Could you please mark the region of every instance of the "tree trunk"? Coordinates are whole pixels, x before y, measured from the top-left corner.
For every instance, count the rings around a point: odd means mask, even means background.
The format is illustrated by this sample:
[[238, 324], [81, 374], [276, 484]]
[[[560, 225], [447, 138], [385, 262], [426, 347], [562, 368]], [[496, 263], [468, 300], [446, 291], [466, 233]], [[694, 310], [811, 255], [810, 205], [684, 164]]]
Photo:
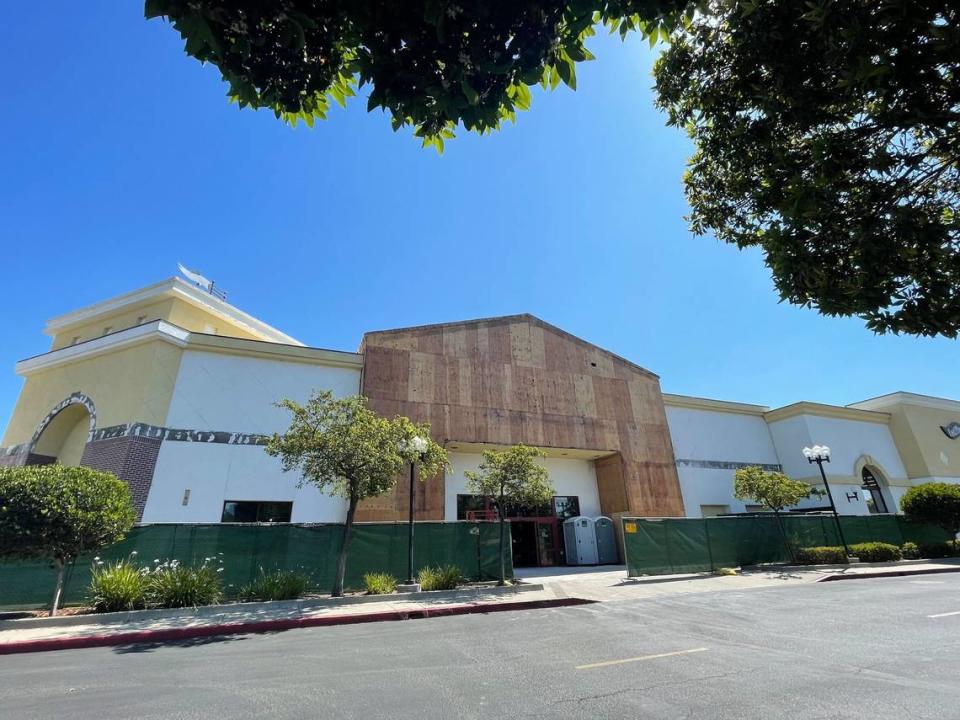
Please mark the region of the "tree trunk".
[[499, 577], [498, 586], [506, 586], [505, 577], [504, 545], [505, 541], [505, 521], [503, 495], [503, 487], [501, 486], [500, 496], [498, 506], [498, 513], [500, 522], [499, 527]]
[[339, 597], [343, 595], [346, 565], [347, 558], [351, 536], [351, 531], [358, 500], [352, 497], [349, 502], [348, 511], [344, 527], [342, 543], [337, 565], [333, 588], [331, 593], [333, 597]]
[[57, 611], [59, 607], [64, 583], [65, 571], [65, 561], [61, 558], [56, 558], [55, 563], [57, 570], [57, 578], [54, 592], [51, 604], [50, 615], [52, 617], [57, 615]]
[[796, 558], [793, 547], [789, 540], [779, 512], [778, 510], [774, 510], [775, 517], [789, 556], [792, 563], [796, 564]]

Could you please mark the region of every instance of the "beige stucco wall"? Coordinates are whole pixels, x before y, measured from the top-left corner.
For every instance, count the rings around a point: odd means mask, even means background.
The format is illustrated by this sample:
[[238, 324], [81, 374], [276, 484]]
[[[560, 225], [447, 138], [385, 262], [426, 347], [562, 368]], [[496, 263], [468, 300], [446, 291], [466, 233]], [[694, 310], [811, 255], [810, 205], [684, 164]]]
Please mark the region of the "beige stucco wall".
[[98, 338], [104, 335], [104, 328], [111, 327], [110, 332], [115, 332], [160, 319], [167, 321], [191, 332], [210, 333], [246, 339], [261, 339], [260, 337], [220, 316], [213, 314], [179, 298], [165, 298], [165, 299], [127, 308], [121, 312], [100, 316], [94, 321], [61, 330], [54, 336], [51, 349], [56, 350], [73, 344], [74, 338], [79, 338], [78, 343]]
[[30, 441], [38, 425], [57, 404], [75, 392], [80, 392], [91, 398], [96, 407], [98, 428], [132, 422], [164, 425], [182, 354], [179, 347], [160, 340], [152, 340], [134, 346], [116, 350], [30, 374], [26, 379], [2, 443], [6, 447]]
[[960, 478], [960, 439], [951, 439], [941, 430], [942, 426], [954, 421], [960, 421], [960, 415], [955, 411], [924, 406], [903, 404], [890, 408], [891, 418], [891, 430], [907, 472], [911, 478], [936, 477]]

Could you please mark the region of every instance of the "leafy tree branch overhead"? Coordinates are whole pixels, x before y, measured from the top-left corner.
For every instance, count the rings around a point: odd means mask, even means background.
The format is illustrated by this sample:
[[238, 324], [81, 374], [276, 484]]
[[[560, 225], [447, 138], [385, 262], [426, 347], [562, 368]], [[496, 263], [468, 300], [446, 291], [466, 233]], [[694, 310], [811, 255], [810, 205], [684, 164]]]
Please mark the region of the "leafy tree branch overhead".
[[668, 41], [655, 67], [656, 102], [672, 125], [686, 129], [696, 146], [685, 180], [692, 229], [739, 246], [761, 248], [781, 298], [828, 315], [860, 316], [873, 331], [956, 337], [960, 329], [960, 87], [960, 6], [948, 0], [561, 0], [417, 0], [395, 4], [378, 0], [146, 0], [146, 17], [166, 17], [185, 40], [187, 54], [217, 66], [230, 87], [228, 95], [242, 107], [266, 108], [291, 124], [325, 118], [332, 101], [343, 105], [365, 85], [369, 111], [379, 107], [390, 115], [394, 129], [411, 126], [424, 145], [440, 150], [457, 128], [487, 134], [532, 105], [531, 86], [576, 88], [576, 64], [593, 58], [585, 44], [601, 25], [624, 37], [636, 31], [651, 41]]
[[398, 3], [376, 0], [146, 0], [146, 17], [167, 17], [184, 38], [188, 55], [217, 66], [230, 86], [228, 95], [243, 107], [266, 108], [291, 123], [301, 120], [310, 125], [327, 115], [331, 99], [343, 106], [358, 86], [370, 85], [367, 108], [388, 111], [395, 129], [411, 125], [424, 144], [440, 149], [458, 125], [481, 134], [499, 128], [504, 120], [514, 120], [516, 111], [529, 109], [533, 84], [554, 88], [561, 82], [576, 88], [576, 63], [593, 58], [584, 43], [601, 20], [624, 35], [635, 29], [665, 37], [689, 3], [684, 0], [513, 0], [504, 3], [485, 0], [413, 0]]

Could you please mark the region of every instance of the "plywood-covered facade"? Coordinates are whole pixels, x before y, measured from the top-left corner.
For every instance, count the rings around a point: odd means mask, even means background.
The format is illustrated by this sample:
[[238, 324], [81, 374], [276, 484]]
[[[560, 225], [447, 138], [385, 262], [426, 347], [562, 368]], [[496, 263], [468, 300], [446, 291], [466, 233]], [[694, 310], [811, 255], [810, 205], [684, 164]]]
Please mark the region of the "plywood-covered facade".
[[[624, 512], [648, 516], [683, 515], [683, 506], [658, 376], [528, 314], [506, 317], [370, 333], [364, 336], [361, 352], [365, 358], [361, 389], [375, 411], [387, 415], [399, 414], [430, 423], [434, 439], [450, 448], [462, 443], [484, 446], [503, 446], [522, 442], [561, 456], [565, 450], [588, 451], [594, 458], [601, 508], [604, 514]], [[359, 511], [363, 519], [403, 519], [408, 509], [407, 483], [399, 483], [395, 494], [368, 503]], [[425, 520], [444, 520], [444, 477], [429, 480], [418, 498], [418, 516]]]

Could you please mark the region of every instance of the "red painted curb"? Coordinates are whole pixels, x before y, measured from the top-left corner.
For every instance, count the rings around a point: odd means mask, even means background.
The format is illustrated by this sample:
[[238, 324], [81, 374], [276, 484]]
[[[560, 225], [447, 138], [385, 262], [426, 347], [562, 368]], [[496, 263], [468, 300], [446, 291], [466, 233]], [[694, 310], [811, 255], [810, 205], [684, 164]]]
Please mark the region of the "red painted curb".
[[820, 578], [815, 582], [826, 582], [846, 580], [855, 580], [891, 577], [900, 577], [916, 575], [951, 573], [960, 572], [960, 567], [952, 568], [937, 568], [922, 570], [892, 570], [866, 574], [867, 573], [845, 575], [841, 574], [829, 575]]
[[361, 613], [349, 615], [296, 618], [150, 630], [79, 637], [56, 638], [5, 643], [0, 643], [0, 655], [146, 643], [166, 642], [201, 637], [272, 632], [300, 628], [404, 620], [470, 614], [481, 614], [517, 610], [573, 606], [595, 602], [578, 598], [560, 598], [551, 600], [521, 601], [472, 605], [459, 605], [432, 607], [408, 611], [390, 611]]

